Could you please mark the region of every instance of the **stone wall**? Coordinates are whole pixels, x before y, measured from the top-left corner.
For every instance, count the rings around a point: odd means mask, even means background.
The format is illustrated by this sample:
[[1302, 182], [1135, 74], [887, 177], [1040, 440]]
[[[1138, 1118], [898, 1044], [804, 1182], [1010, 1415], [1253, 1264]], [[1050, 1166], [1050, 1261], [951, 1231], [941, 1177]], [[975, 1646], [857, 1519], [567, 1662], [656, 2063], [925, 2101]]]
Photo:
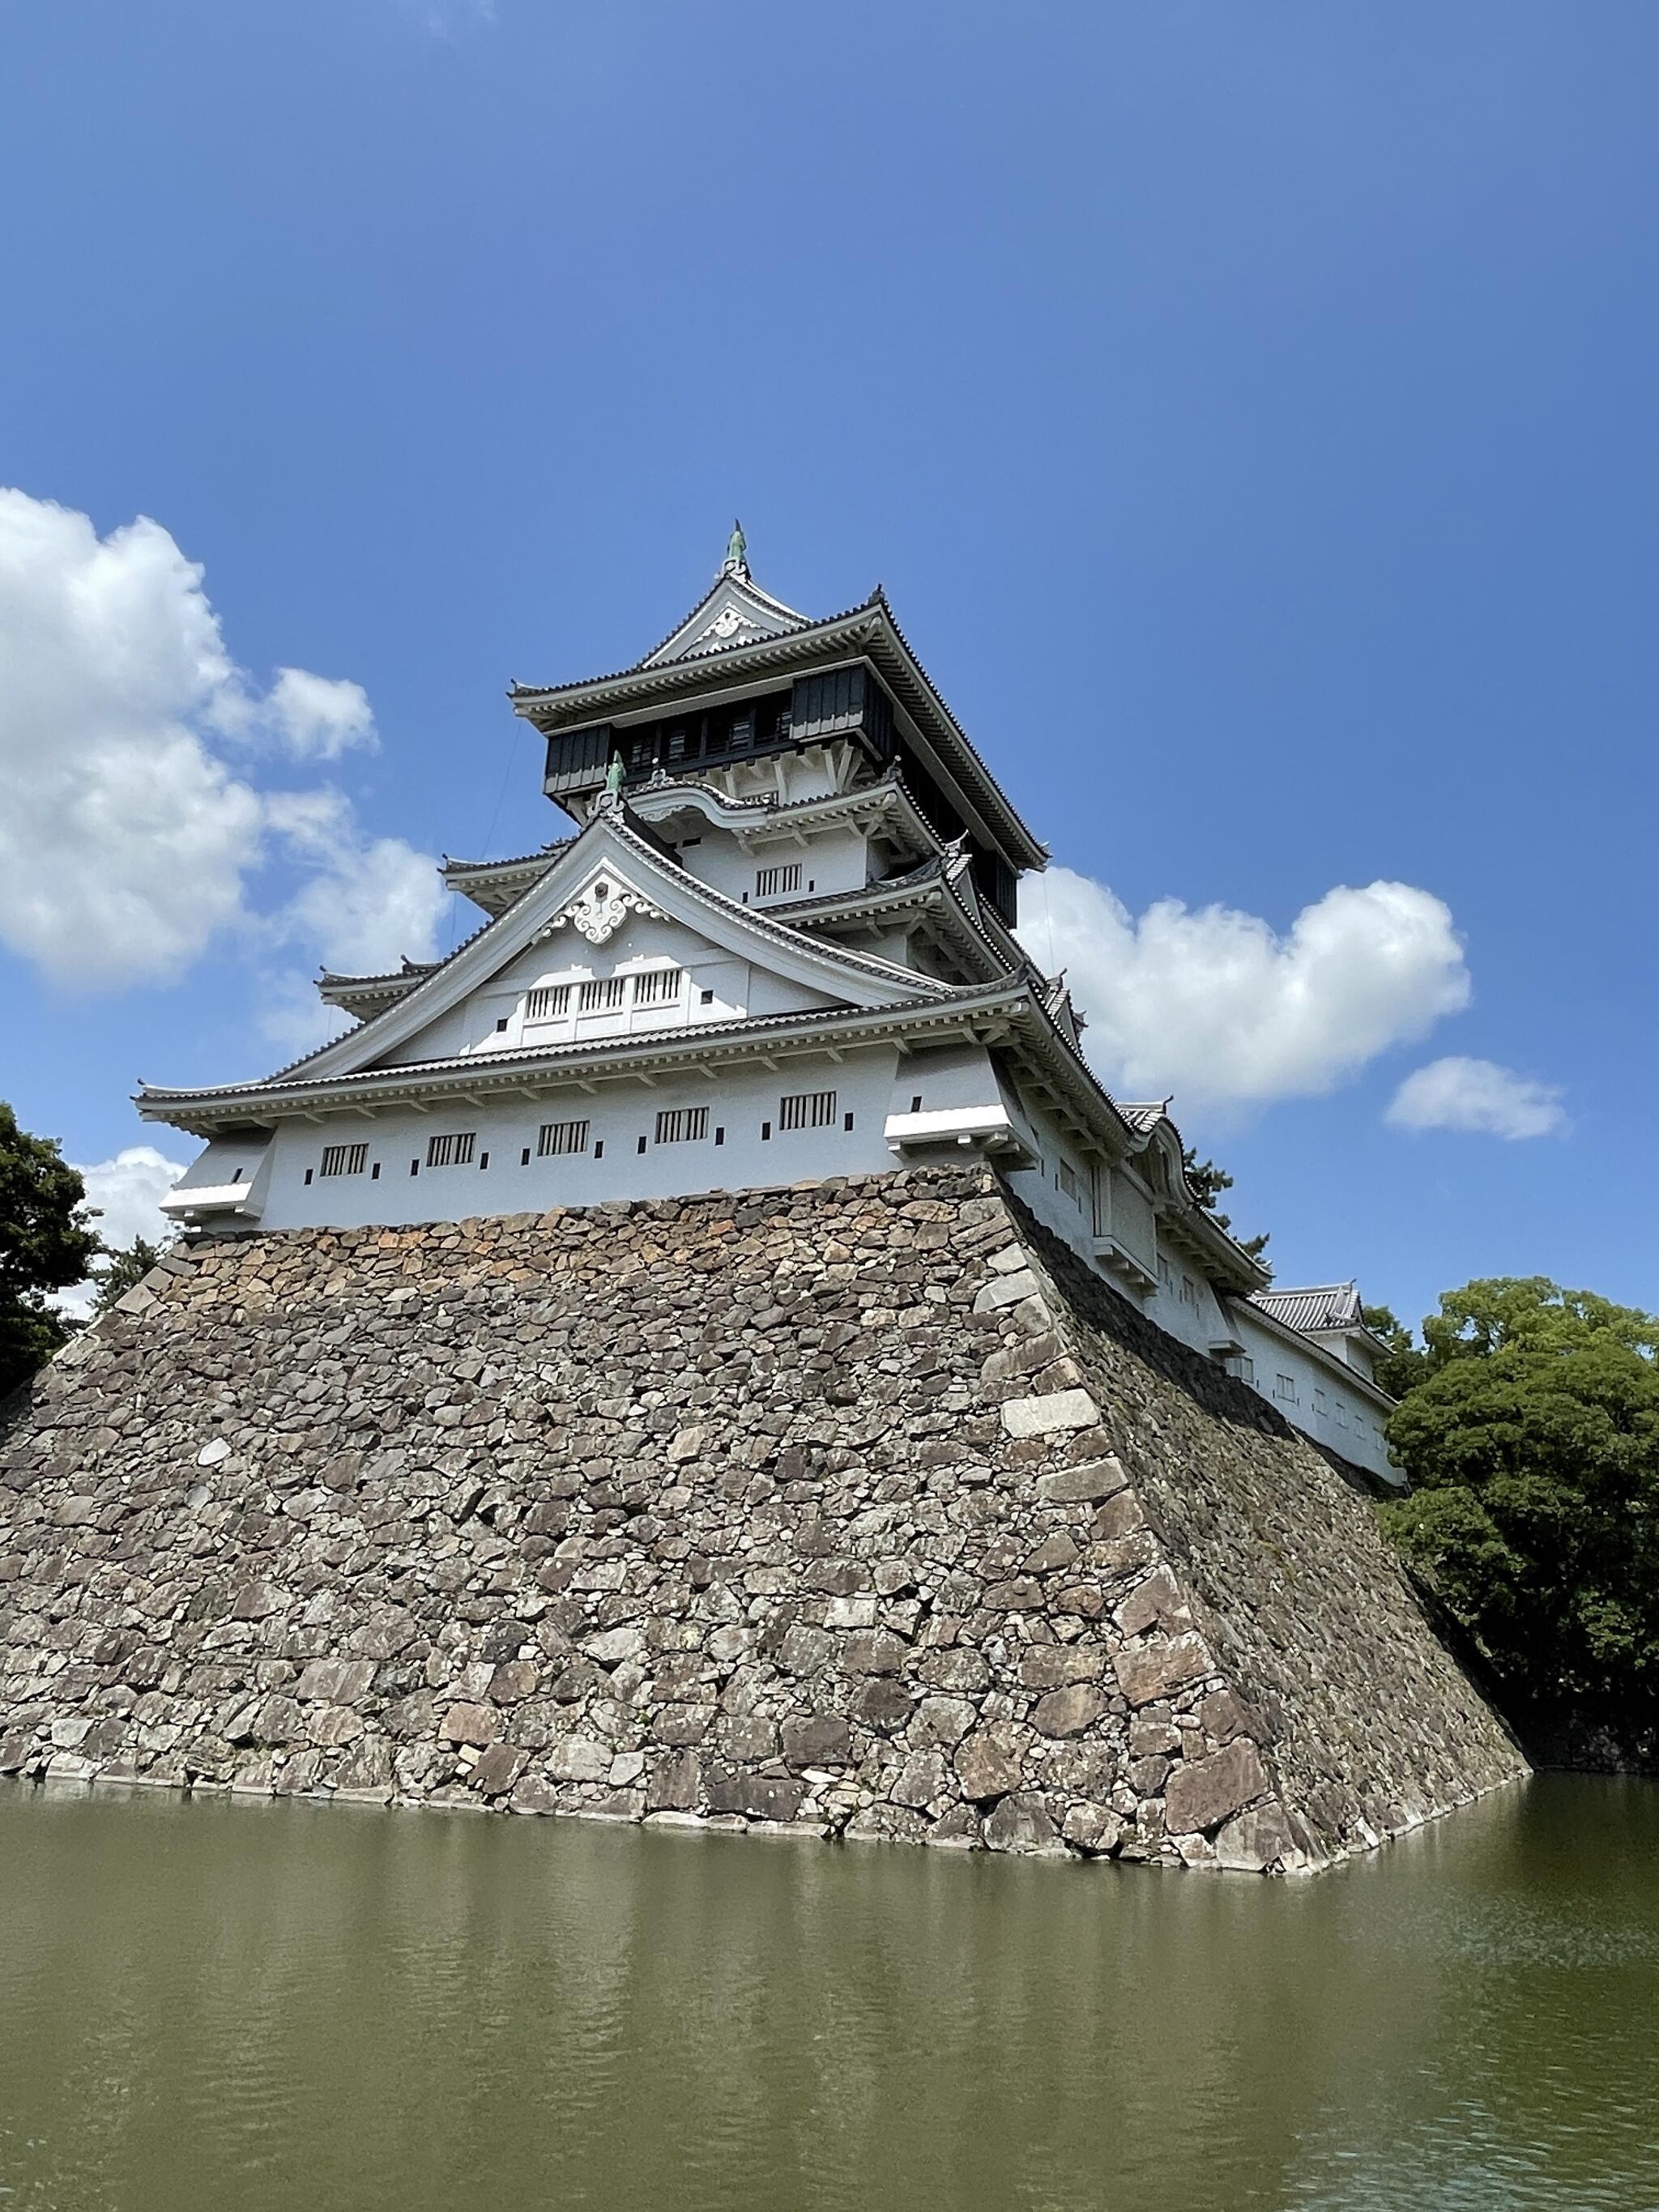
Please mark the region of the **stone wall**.
[[0, 1771], [797, 1829], [843, 1836], [1258, 1868], [1316, 1866], [1444, 1810], [1524, 1770], [1504, 1730], [1429, 1630], [1362, 1497], [1252, 1392], [1158, 1332], [1041, 1230], [982, 1170], [962, 1168], [416, 1228], [295, 1232], [208, 1245], [159, 1271], [10, 1404], [0, 1441]]

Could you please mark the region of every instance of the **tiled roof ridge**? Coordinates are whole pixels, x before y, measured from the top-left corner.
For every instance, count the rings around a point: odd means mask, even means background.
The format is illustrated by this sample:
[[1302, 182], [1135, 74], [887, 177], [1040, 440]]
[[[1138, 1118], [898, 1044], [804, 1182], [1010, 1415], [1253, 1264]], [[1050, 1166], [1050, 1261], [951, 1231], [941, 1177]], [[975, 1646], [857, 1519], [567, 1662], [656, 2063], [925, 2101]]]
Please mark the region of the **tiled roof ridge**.
[[[509, 687], [509, 698], [532, 697], [539, 694], [585, 690], [621, 681], [627, 677], [651, 672], [654, 659], [714, 592], [712, 586], [644, 655], [634, 663], [605, 673], [553, 684], [514, 684]], [[780, 637], [795, 638], [814, 629], [827, 629], [886, 602], [878, 587], [865, 600], [829, 617], [817, 617], [801, 615], [793, 610], [782, 609], [792, 617], [794, 627], [779, 634]], [[750, 640], [727, 649], [737, 653], [774, 641]], [[701, 661], [656, 663], [659, 669], [701, 665]]]

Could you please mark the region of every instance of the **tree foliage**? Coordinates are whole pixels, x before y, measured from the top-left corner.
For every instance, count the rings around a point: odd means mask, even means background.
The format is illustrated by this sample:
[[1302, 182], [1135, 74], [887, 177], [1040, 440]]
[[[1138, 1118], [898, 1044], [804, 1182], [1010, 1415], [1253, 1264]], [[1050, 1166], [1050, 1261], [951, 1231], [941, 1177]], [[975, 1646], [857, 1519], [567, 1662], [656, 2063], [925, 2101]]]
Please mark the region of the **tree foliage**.
[[1382, 1509], [1384, 1522], [1424, 1582], [1444, 1601], [1524, 1705], [1620, 1715], [1659, 1702], [1659, 1317], [1535, 1278], [1476, 1281], [1442, 1297], [1439, 1311], [1425, 1321], [1420, 1351], [1383, 1310], [1370, 1310], [1406, 1340], [1396, 1351], [1408, 1388], [1389, 1426], [1389, 1442], [1414, 1486], [1411, 1495]]
[[1362, 1304], [1361, 1316], [1365, 1327], [1388, 1347], [1387, 1356], [1376, 1363], [1375, 1379], [1378, 1386], [1394, 1398], [1404, 1398], [1430, 1371], [1425, 1353], [1416, 1345], [1411, 1328], [1399, 1322], [1389, 1306]]
[[[1182, 1164], [1187, 1181], [1200, 1206], [1212, 1213], [1218, 1227], [1231, 1233], [1231, 1216], [1219, 1211], [1218, 1202], [1222, 1193], [1233, 1187], [1234, 1178], [1212, 1160], [1199, 1161], [1193, 1148], [1182, 1147]], [[1249, 1238], [1236, 1238], [1241, 1248], [1253, 1259], [1261, 1260], [1270, 1238], [1270, 1232], [1261, 1232]]]
[[124, 1248], [103, 1246], [106, 1264], [96, 1271], [94, 1313], [100, 1316], [109, 1310], [125, 1293], [137, 1285], [163, 1255], [165, 1246], [137, 1235], [130, 1246]]
[[82, 1176], [63, 1160], [58, 1145], [21, 1130], [12, 1108], [0, 1101], [0, 1396], [24, 1381], [66, 1340], [70, 1329], [47, 1301], [47, 1294], [83, 1280], [100, 1245], [87, 1208]]

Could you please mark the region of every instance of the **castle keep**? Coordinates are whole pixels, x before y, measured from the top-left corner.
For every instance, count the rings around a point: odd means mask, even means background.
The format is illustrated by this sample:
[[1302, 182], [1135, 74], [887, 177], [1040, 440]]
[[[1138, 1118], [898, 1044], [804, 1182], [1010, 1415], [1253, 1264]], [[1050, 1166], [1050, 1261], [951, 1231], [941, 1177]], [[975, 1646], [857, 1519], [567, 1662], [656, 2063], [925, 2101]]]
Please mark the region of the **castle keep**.
[[1370, 1339], [1352, 1285], [1280, 1291], [1195, 1198], [1165, 1106], [1115, 1103], [1084, 1062], [1078, 1013], [1015, 938], [1018, 878], [1044, 858], [921, 669], [882, 599], [812, 623], [759, 590], [736, 537], [714, 589], [657, 650], [620, 675], [514, 696], [548, 741], [546, 784], [575, 833], [519, 860], [450, 866], [485, 920], [446, 961], [322, 983], [356, 1026], [264, 1083], [143, 1092], [142, 1110], [207, 1140], [170, 1202], [187, 1240], [0, 1412], [0, 1775], [469, 1807], [1258, 1870], [1312, 1869], [1411, 1827], [1525, 1771], [1508, 1734], [1437, 1638], [1376, 1527], [1364, 1477], [1388, 1477]]
[[447, 878], [486, 918], [448, 959], [376, 976], [325, 975], [322, 995], [356, 1026], [265, 1082], [199, 1090], [145, 1088], [139, 1110], [209, 1141], [166, 1206], [192, 1233], [408, 1224], [713, 1190], [739, 1191], [971, 1158], [994, 1164], [1036, 1217], [1164, 1329], [1264, 1394], [1328, 1451], [1386, 1479], [1385, 1398], [1352, 1285], [1280, 1291], [1190, 1190], [1168, 1103], [1116, 1103], [1088, 1068], [1064, 981], [1043, 976], [1015, 936], [1019, 878], [1047, 860], [912, 653], [881, 592], [841, 616], [809, 621], [759, 588], [737, 532], [711, 591], [652, 653], [621, 673], [549, 689], [514, 687], [514, 705], [546, 738], [545, 792], [576, 822], [577, 834], [514, 860], [450, 863]]

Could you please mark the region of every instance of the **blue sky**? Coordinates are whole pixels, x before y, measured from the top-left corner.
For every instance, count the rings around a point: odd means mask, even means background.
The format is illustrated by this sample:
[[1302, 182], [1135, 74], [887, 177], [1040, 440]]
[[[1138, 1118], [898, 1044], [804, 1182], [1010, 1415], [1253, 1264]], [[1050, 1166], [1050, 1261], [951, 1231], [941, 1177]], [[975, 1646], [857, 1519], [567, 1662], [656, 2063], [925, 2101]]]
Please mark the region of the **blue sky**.
[[[16, 488], [0, 550], [1, 680], [0, 976], [9, 1048], [0, 1091], [82, 1163], [187, 1139], [141, 1129], [126, 1100], [134, 1080], [214, 1080], [290, 1058], [303, 973], [395, 927], [450, 936], [426, 889], [428, 855], [526, 850], [556, 830], [504, 686], [604, 671], [635, 658], [697, 596], [740, 513], [758, 580], [798, 607], [828, 612], [884, 582], [918, 651], [1060, 865], [1054, 925], [1114, 1080], [1167, 1076], [1184, 1129], [1235, 1171], [1235, 1221], [1272, 1229], [1281, 1281], [1348, 1276], [1413, 1316], [1470, 1274], [1534, 1271], [1656, 1305], [1647, 1207], [1629, 1188], [1650, 1146], [1654, 592], [1659, 579], [1659, 161], [1652, 131], [1659, 18], [1650, 4], [898, 5], [294, 0], [275, 6], [90, 1], [0, 13], [1, 482]], [[1509, 1072], [1419, 1079], [1417, 1117], [1541, 1127], [1533, 1137], [1389, 1121], [1401, 1083], [1449, 1060]], [[1376, 883], [1408, 887], [1404, 906], [1330, 902]]]

